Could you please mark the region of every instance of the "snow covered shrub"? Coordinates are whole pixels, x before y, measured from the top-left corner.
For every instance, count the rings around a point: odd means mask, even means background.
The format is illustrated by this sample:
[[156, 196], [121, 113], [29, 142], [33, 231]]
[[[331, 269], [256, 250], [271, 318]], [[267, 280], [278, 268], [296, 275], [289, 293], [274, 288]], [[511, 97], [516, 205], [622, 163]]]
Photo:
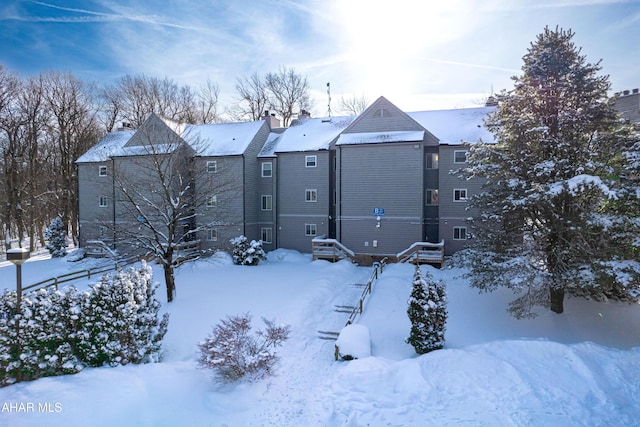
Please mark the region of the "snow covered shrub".
[[7, 291], [0, 296], [0, 387], [19, 381], [30, 380], [47, 376], [68, 374], [80, 371], [84, 365], [95, 366], [140, 363], [158, 360], [161, 342], [167, 330], [168, 314], [159, 319], [160, 302], [154, 297], [158, 284], [153, 282], [150, 268], [144, 263], [141, 268], [118, 272], [112, 279], [107, 274], [93, 287], [91, 292], [81, 292], [73, 287], [60, 291], [49, 288], [26, 294], [22, 297], [20, 314], [16, 306], [16, 293]]
[[252, 240], [250, 243], [247, 238], [243, 235], [230, 240], [231, 244], [234, 246], [233, 253], [233, 260], [236, 265], [257, 265], [262, 260], [266, 260], [266, 255], [262, 247], [262, 241], [258, 241]]
[[54, 257], [65, 257], [67, 245], [65, 227], [60, 217], [55, 217], [51, 222], [49, 226], [45, 231], [45, 238], [48, 242], [46, 246], [53, 258]]
[[275, 351], [290, 335], [290, 325], [277, 325], [272, 321], [262, 318], [266, 326], [265, 330], [258, 330], [255, 335], [251, 335], [251, 318], [249, 314], [235, 316], [229, 316], [214, 328], [212, 332], [199, 346], [200, 351], [198, 362], [201, 367], [213, 369], [218, 380], [222, 382], [232, 382], [244, 377], [259, 379], [269, 375], [278, 358]]
[[416, 266], [410, 298], [408, 302], [409, 306], [407, 312], [412, 325], [410, 335], [405, 341], [413, 346], [418, 354], [423, 354], [433, 350], [442, 349], [445, 343], [444, 335], [447, 316], [447, 311], [446, 307], [447, 301], [445, 285], [443, 281], [437, 281], [428, 273], [423, 277], [420, 268]]
[[74, 306], [81, 295], [73, 287], [63, 293], [52, 289], [43, 289], [23, 296], [21, 306], [21, 314], [16, 313], [16, 292], [6, 292], [0, 298], [0, 385], [7, 385], [17, 381], [31, 380], [47, 376], [59, 375], [78, 372], [82, 368], [74, 352], [73, 344], [77, 326], [74, 322], [77, 310]]
[[160, 321], [158, 314], [161, 304], [154, 296], [158, 285], [152, 281], [151, 269], [145, 262], [139, 269], [132, 268], [120, 271], [112, 277], [107, 274], [102, 277], [99, 283], [93, 285], [90, 295], [85, 301], [82, 310], [82, 330], [79, 338], [78, 347], [81, 360], [90, 366], [100, 366], [107, 364], [114, 366], [122, 364], [158, 361], [161, 341], [167, 331], [169, 315], [165, 313]]

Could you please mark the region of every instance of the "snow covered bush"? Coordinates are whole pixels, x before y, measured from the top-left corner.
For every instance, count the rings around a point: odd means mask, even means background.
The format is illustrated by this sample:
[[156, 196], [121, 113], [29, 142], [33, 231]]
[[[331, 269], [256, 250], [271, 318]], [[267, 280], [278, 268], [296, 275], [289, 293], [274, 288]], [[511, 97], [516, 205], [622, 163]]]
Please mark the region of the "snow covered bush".
[[444, 282], [435, 280], [428, 272], [424, 277], [417, 265], [413, 280], [413, 285], [407, 312], [412, 325], [410, 335], [406, 341], [413, 346], [418, 354], [424, 354], [431, 351], [443, 348], [445, 343], [444, 333], [446, 328], [447, 312], [446, 306], [447, 302], [446, 291]]
[[47, 240], [46, 249], [48, 249], [52, 257], [63, 257], [67, 254], [66, 250], [67, 246], [65, 227], [63, 222], [60, 217], [55, 217], [51, 222], [49, 226], [45, 231], [45, 240]]
[[75, 313], [74, 306], [81, 295], [74, 288], [62, 292], [52, 289], [45, 289], [23, 296], [20, 313], [18, 313], [16, 303], [16, 293], [6, 291], [0, 298], [0, 385], [4, 386], [18, 381], [31, 380], [43, 377], [77, 372], [83, 368], [74, 352], [74, 342], [76, 327], [74, 323]]
[[266, 260], [266, 255], [262, 247], [262, 241], [258, 241], [252, 240], [250, 243], [247, 238], [243, 235], [230, 240], [231, 244], [234, 246], [233, 253], [233, 260], [236, 265], [257, 265], [262, 260]]
[[161, 303], [154, 297], [158, 284], [152, 282], [151, 269], [144, 262], [141, 268], [118, 272], [113, 278], [106, 275], [88, 292], [80, 292], [74, 286], [59, 291], [52, 288], [43, 289], [23, 295], [19, 313], [16, 304], [16, 293], [7, 291], [0, 296], [0, 387], [20, 381], [78, 372], [86, 365], [95, 366], [150, 362], [158, 361], [161, 341], [167, 331], [168, 313], [159, 319], [158, 313]]
[[90, 295], [84, 302], [82, 309], [82, 330], [78, 345], [81, 360], [89, 366], [100, 366], [107, 364], [114, 366], [122, 364], [151, 362], [158, 361], [161, 341], [167, 331], [169, 314], [165, 313], [160, 321], [158, 314], [161, 304], [154, 296], [159, 283], [152, 281], [151, 268], [144, 263], [139, 269], [132, 268], [120, 271], [114, 276], [104, 275], [98, 284], [93, 285]]
[[258, 330], [254, 335], [250, 334], [251, 328], [251, 317], [248, 313], [243, 315], [229, 316], [217, 325], [206, 339], [198, 345], [200, 351], [198, 362], [201, 367], [213, 369], [217, 379], [223, 382], [232, 382], [244, 377], [252, 379], [259, 379], [269, 375], [278, 359], [275, 349], [290, 337], [290, 325], [276, 325], [275, 321], [262, 318], [266, 326], [265, 330]]

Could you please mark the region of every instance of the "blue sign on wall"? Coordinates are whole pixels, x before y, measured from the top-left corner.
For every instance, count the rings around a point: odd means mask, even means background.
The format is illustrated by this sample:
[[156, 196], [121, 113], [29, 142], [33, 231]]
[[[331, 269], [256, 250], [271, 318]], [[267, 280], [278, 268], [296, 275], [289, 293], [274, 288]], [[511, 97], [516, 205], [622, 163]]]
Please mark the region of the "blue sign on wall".
[[373, 208], [373, 215], [376, 216], [384, 216], [384, 208]]

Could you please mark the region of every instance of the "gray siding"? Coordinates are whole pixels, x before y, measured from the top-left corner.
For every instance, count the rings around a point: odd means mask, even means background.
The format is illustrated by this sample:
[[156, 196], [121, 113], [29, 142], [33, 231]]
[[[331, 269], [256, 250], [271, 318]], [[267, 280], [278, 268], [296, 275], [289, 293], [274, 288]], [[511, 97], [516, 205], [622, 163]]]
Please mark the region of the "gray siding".
[[[383, 97], [380, 97], [357, 118], [345, 129], [344, 133], [359, 133], [387, 131], [425, 130], [422, 126]], [[384, 109], [385, 115], [381, 117], [377, 117], [377, 112]]]
[[262, 125], [245, 151], [243, 157], [244, 214], [243, 219], [244, 224], [243, 233], [249, 240], [260, 240], [260, 235], [259, 222], [260, 204], [256, 203], [259, 198], [258, 187], [260, 178], [260, 174], [257, 157], [265, 142], [270, 132], [269, 125], [264, 121]]
[[[78, 197], [80, 236], [80, 246], [85, 246], [88, 240], [99, 239], [105, 241], [108, 245], [112, 243], [113, 212], [114, 206], [112, 172], [111, 161], [107, 162], [85, 163], [78, 164]], [[100, 166], [107, 166], [107, 176], [99, 176], [99, 170]], [[101, 197], [107, 197], [107, 206], [102, 208], [99, 204]]]
[[[329, 150], [321, 151], [297, 152], [278, 153], [278, 192], [277, 199], [278, 243], [279, 247], [294, 249], [303, 252], [310, 252], [312, 236], [305, 236], [305, 224], [316, 224], [316, 236], [327, 235], [329, 230], [329, 206], [334, 198], [329, 186], [330, 162]], [[305, 201], [305, 190], [316, 190], [317, 199], [314, 203]], [[316, 167], [306, 167], [305, 156], [317, 156]]]
[[[266, 251], [275, 250], [278, 246], [276, 227], [276, 214], [278, 207], [277, 196], [277, 188], [276, 184], [278, 180], [278, 176], [277, 157], [271, 157], [267, 158], [263, 157], [258, 159], [258, 175], [257, 182], [258, 194], [255, 203], [258, 207], [258, 223], [259, 233], [262, 228], [270, 228], [272, 231], [272, 243], [263, 243], [263, 247]], [[267, 195], [271, 196], [272, 202], [272, 208], [270, 211], [266, 210], [262, 210], [262, 195]], [[271, 163], [272, 169], [272, 177], [261, 177], [263, 163]]]
[[[195, 178], [194, 189], [194, 202], [196, 217], [196, 225], [201, 230], [197, 236], [201, 243], [201, 247], [205, 249], [226, 249], [230, 247], [229, 239], [245, 234], [244, 221], [245, 211], [244, 188], [244, 161], [243, 156], [202, 157], [196, 157], [194, 161]], [[211, 161], [215, 161], [217, 166], [216, 172], [207, 173], [207, 163]], [[218, 198], [216, 206], [207, 206], [207, 198], [214, 195]], [[215, 229], [217, 233], [217, 239], [209, 240], [209, 229]]]
[[[454, 155], [455, 151], [466, 151], [468, 147], [461, 145], [440, 145], [439, 169], [439, 181], [440, 185], [439, 200], [440, 224], [440, 238], [445, 240], [445, 254], [449, 255], [465, 247], [468, 242], [461, 240], [454, 240], [454, 227], [467, 227], [467, 219], [477, 212], [470, 209], [468, 201], [454, 201], [454, 192], [457, 188], [466, 190], [468, 199], [482, 191], [482, 186], [485, 181], [480, 179], [464, 180], [458, 177], [459, 174], [451, 173], [466, 166], [466, 164], [454, 163]], [[471, 232], [468, 228], [466, 232]]]
[[[353, 251], [363, 254], [393, 255], [408, 247], [411, 243], [422, 240], [423, 188], [423, 147], [412, 143], [393, 143], [391, 144], [379, 144], [344, 146], [338, 147], [338, 232], [339, 240]], [[381, 218], [379, 227], [373, 208], [384, 208], [384, 214]]]

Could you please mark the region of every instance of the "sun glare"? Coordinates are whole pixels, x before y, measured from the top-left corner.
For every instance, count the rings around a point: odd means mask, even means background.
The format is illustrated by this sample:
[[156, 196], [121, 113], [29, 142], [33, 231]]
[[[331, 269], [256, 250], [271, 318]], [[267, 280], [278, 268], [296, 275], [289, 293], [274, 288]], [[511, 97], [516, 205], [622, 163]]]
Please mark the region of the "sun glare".
[[344, 49], [349, 52], [349, 63], [353, 73], [358, 76], [364, 90], [375, 96], [387, 93], [411, 93], [412, 88], [420, 77], [421, 72], [417, 59], [428, 54], [429, 47], [450, 39], [455, 36], [448, 27], [448, 23], [456, 13], [455, 1], [445, 5], [429, 2], [408, 0], [382, 1], [351, 0], [336, 2], [335, 6], [340, 20]]

